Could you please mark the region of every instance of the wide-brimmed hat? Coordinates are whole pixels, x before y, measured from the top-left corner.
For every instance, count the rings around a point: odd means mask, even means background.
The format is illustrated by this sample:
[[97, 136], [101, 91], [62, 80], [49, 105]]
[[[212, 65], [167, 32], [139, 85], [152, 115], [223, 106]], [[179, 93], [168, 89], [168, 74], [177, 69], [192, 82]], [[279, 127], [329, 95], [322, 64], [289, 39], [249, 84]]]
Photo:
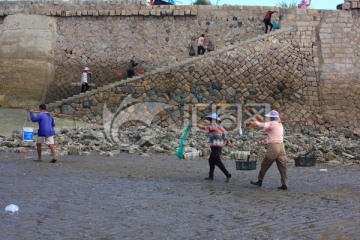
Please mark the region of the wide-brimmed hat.
[[87, 71], [91, 69], [87, 67], [86, 67], [85, 66], [84, 71]]
[[216, 113], [211, 113], [213, 114], [210, 114], [206, 116], [205, 115], [205, 119], [215, 119], [213, 120], [221, 121], [221, 120]]
[[279, 118], [280, 120], [279, 113], [275, 110], [271, 110], [269, 113], [265, 114], [266, 117], [275, 118]]

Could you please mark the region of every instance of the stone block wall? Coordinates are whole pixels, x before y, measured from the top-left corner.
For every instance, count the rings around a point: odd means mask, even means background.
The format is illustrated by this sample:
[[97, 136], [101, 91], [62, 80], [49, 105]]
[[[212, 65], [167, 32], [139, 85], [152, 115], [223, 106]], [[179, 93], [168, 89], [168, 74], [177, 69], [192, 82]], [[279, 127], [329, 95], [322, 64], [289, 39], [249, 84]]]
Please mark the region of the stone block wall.
[[13, 0], [11, 1], [0, 1], [0, 16], [18, 14], [37, 14], [41, 15], [46, 14], [69, 16], [69, 14], [78, 11], [82, 12], [82, 11], [86, 12], [89, 10], [94, 12], [105, 9], [139, 9], [143, 6], [146, 6], [146, 0], [126, 0], [104, 1], [92, 0], [94, 1], [70, 0], [46, 0], [24, 1]]
[[350, 9], [360, 9], [360, 0], [345, 0], [343, 5], [343, 9], [349, 10]]
[[316, 67], [312, 60], [306, 57], [307, 53], [300, 50], [298, 42], [292, 39], [292, 33], [288, 32], [280, 35], [264, 37], [222, 50], [221, 53], [211, 53], [203, 57], [197, 57], [182, 65], [165, 68], [150, 73], [138, 80], [121, 84], [117, 83], [101, 90], [83, 94], [80, 98], [75, 98], [53, 105], [54, 111], [72, 113], [89, 122], [103, 123], [103, 112], [109, 110], [114, 116], [118, 115], [127, 116], [128, 120], [134, 120], [139, 114], [131, 104], [126, 108], [118, 108], [124, 105], [123, 100], [130, 97], [141, 103], [165, 104], [170, 105], [171, 109], [162, 111], [155, 118], [153, 123], [165, 126], [179, 125], [183, 124], [186, 109], [191, 109], [197, 104], [215, 104], [222, 103], [247, 105], [253, 103], [267, 103], [279, 111], [284, 118], [296, 120], [307, 120], [315, 127], [319, 127], [313, 115], [318, 106], [318, 97], [316, 73]]
[[345, 126], [350, 127], [354, 125], [359, 126], [359, 121], [360, 113], [359, 109], [360, 73], [360, 18], [353, 18], [344, 11], [329, 12], [326, 17], [320, 24], [318, 31], [318, 40], [321, 59], [319, 71], [321, 75], [321, 88], [320, 88], [322, 112], [325, 117], [324, 121], [324, 125], [328, 125], [329, 122], [336, 126], [345, 122]]
[[142, 16], [139, 11], [128, 13], [131, 15], [117, 15], [115, 10], [115, 15], [106, 17], [82, 16], [63, 18], [57, 18], [57, 39], [55, 49], [55, 71], [54, 84], [49, 88], [47, 102], [52, 102], [79, 93], [79, 87], [69, 87], [80, 82], [81, 71], [86, 66], [90, 67], [93, 74], [93, 83], [98, 87], [120, 80], [117, 76], [117, 71], [122, 71], [125, 79], [128, 63], [133, 58], [142, 64], [136, 69], [148, 71], [158, 67], [176, 63], [189, 58], [188, 48], [191, 43], [196, 47], [196, 42], [201, 33], [206, 33], [209, 39], [219, 48], [244, 41], [263, 33], [263, 30], [256, 30], [256, 26], [261, 22], [259, 12], [263, 12], [263, 8], [248, 8], [252, 10], [234, 9], [216, 15], [216, 9], [213, 16], [202, 14], [192, 8], [188, 10], [174, 10], [168, 8], [153, 9], [144, 9]]
[[[82, 68], [86, 65], [92, 69], [97, 86], [102, 86], [91, 99], [86, 95], [62, 101], [60, 105], [70, 103], [70, 108], [74, 108], [77, 115], [84, 115], [84, 119], [99, 122], [101, 118], [100, 106], [91, 104], [109, 102], [112, 110], [134, 88], [128, 85], [124, 91], [117, 81], [116, 72], [120, 69], [125, 71], [127, 62], [135, 55], [135, 60], [142, 61], [140, 68], [149, 73], [161, 66], [167, 66], [171, 71], [147, 75], [138, 84], [149, 84], [139, 91], [158, 89], [158, 78], [164, 80], [170, 79], [176, 83], [191, 76], [190, 72], [180, 73], [184, 68], [184, 61], [194, 61], [188, 55], [188, 45], [204, 32], [208, 34], [221, 51], [207, 55], [219, 58], [224, 54], [241, 54], [236, 50], [222, 51], [227, 47], [241, 44], [264, 34], [257, 28], [269, 7], [166, 6], [149, 7], [144, 5], [133, 6], [129, 9], [107, 3], [83, 5], [28, 4], [18, 5], [11, 7], [0, 4], [0, 30], [1, 52], [0, 56], [2, 76], [0, 84], [16, 83], [27, 73], [19, 71], [24, 64], [5, 64], [12, 52], [17, 56], [21, 48], [8, 48], [13, 44], [3, 37], [11, 32], [12, 21], [8, 21], [10, 17], [16, 17], [20, 11], [27, 14], [30, 23], [32, 17], [41, 15], [49, 23], [46, 31], [54, 33], [48, 53], [43, 55], [46, 61], [43, 65], [51, 66], [48, 75], [40, 75], [45, 84], [41, 87], [46, 96], [47, 101], [54, 101], [78, 93], [79, 89], [72, 87], [73, 82], [78, 84]], [[275, 71], [281, 77], [281, 82], [268, 72], [251, 68], [251, 72], [257, 72], [257, 78], [249, 75], [235, 75], [240, 82], [246, 82], [247, 76], [254, 80], [239, 88], [237, 83], [227, 79], [227, 75], [231, 75], [233, 68], [222, 64], [219, 71], [223, 73], [210, 81], [222, 82], [222, 88], [215, 86], [216, 91], [210, 91], [205, 88], [197, 89], [193, 83], [183, 83], [184, 86], [191, 85], [187, 90], [196, 92], [187, 96], [184, 90], [180, 93], [186, 95], [179, 104], [207, 101], [225, 101], [230, 103], [232, 98], [235, 102], [266, 101], [293, 118], [300, 119], [311, 116], [317, 126], [332, 129], [337, 126], [355, 127], [360, 125], [360, 116], [358, 91], [359, 87], [359, 19], [353, 11], [326, 11], [295, 9], [279, 9], [279, 14], [272, 19], [280, 22], [281, 28], [292, 27], [292, 31], [284, 38], [289, 44], [291, 58], [265, 49], [269, 55], [279, 58], [281, 69]], [[175, 106], [179, 99], [157, 90], [144, 93], [143, 100], [148, 101], [158, 95]], [[247, 53], [246, 66], [257, 65], [260, 58], [263, 65], [268, 61], [275, 61], [265, 57], [257, 49], [254, 54]], [[267, 89], [269, 77], [282, 89], [282, 82], [289, 78], [294, 87], [280, 93]], [[178, 112], [173, 115], [161, 115], [162, 120], [177, 122]], [[197, 60], [208, 66], [209, 57]], [[236, 67], [248, 74], [241, 64]], [[284, 40], [276, 37], [274, 45]], [[208, 73], [200, 71], [195, 76], [201, 76]], [[192, 73], [198, 67], [188, 66]], [[247, 95], [242, 89], [251, 87]], [[34, 49], [39, 48], [42, 42], [37, 42]], [[177, 88], [166, 81], [172, 90]], [[32, 30], [32, 37], [36, 37], [36, 31]], [[34, 74], [31, 81], [38, 81]], [[28, 94], [35, 88], [29, 87]], [[107, 95], [115, 91], [117, 95]], [[212, 93], [218, 97], [211, 99]], [[195, 79], [191, 78], [197, 84], [201, 84]], [[246, 52], [248, 46], [241, 49]], [[259, 48], [263, 48], [259, 40]], [[289, 76], [284, 75], [289, 70]], [[150, 84], [157, 81], [157, 85]], [[179, 63], [182, 67], [176, 68]], [[210, 95], [204, 98], [205, 93]], [[13, 49], [5, 54], [8, 49]], [[198, 96], [203, 96], [199, 101]], [[5, 94], [9, 93], [10, 87]]]

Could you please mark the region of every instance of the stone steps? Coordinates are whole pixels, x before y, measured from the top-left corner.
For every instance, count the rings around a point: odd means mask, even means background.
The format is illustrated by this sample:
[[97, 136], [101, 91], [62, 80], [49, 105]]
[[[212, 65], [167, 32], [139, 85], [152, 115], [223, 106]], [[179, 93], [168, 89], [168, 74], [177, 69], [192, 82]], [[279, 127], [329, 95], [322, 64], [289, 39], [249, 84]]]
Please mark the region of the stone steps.
[[164, 66], [150, 71], [142, 75], [136, 76], [132, 78], [123, 79], [107, 85], [93, 89], [85, 93], [81, 93], [78, 95], [73, 96], [54, 103], [49, 104], [50, 108], [54, 108], [62, 106], [63, 103], [68, 103], [76, 99], [80, 99], [84, 97], [88, 97], [97, 93], [109, 90], [115, 87], [123, 86], [129, 83], [140, 81], [147, 76], [168, 71], [174, 68], [180, 67], [184, 65], [198, 61], [209, 56], [219, 55], [220, 54], [234, 49], [240, 46], [246, 45], [256, 41], [270, 37], [287, 32], [291, 31], [293, 29], [290, 27], [284, 27], [286, 28], [279, 29], [275, 31], [252, 38], [237, 44], [226, 46], [217, 50], [205, 54], [200, 56], [195, 56], [169, 66]]

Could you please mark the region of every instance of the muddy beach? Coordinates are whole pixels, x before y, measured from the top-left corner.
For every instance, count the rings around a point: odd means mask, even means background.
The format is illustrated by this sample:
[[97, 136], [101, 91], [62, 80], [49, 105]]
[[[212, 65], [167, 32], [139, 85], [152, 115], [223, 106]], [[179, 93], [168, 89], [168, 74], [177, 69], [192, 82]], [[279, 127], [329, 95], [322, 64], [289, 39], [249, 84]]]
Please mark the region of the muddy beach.
[[[259, 169], [259, 161], [256, 171], [236, 171], [234, 160], [225, 160], [224, 163], [233, 176], [228, 184], [224, 182], [225, 176], [216, 168], [214, 181], [202, 180], [207, 176], [208, 168], [207, 160], [203, 158], [195, 160], [178, 160], [174, 155], [161, 155], [153, 154], [146, 156], [123, 153], [109, 158], [94, 153], [89, 156], [62, 156], [56, 164], [50, 164], [47, 158], [41, 163], [32, 162], [35, 152], [31, 151], [25, 154], [0, 152], [0, 201], [2, 209], [0, 233], [0, 239], [16, 240], [21, 239], [358, 239], [359, 234], [360, 204], [360, 169], [359, 165], [345, 166], [333, 166], [317, 164], [313, 167], [296, 167], [292, 164], [288, 165], [290, 188], [286, 191], [275, 189], [280, 183], [280, 176], [274, 164], [267, 173], [262, 189], [249, 184], [250, 180], [255, 180]], [[8, 204], [15, 204], [20, 207], [18, 212], [12, 214], [3, 211]]]

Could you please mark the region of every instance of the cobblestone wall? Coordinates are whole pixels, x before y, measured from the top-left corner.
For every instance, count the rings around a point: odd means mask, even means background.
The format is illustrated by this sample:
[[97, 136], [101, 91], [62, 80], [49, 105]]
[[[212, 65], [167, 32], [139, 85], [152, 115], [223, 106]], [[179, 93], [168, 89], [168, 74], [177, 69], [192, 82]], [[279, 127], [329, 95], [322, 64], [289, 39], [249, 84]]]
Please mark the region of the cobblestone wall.
[[[83, 116], [84, 121], [102, 123], [103, 111], [107, 109], [115, 115], [119, 114], [120, 103], [124, 105], [123, 101], [130, 96], [140, 102], [164, 103], [172, 106], [172, 110], [162, 111], [152, 122], [165, 126], [183, 124], [184, 112], [188, 109], [192, 110], [195, 105], [201, 103], [207, 104], [216, 103], [240, 104], [244, 106], [254, 103], [267, 103], [281, 112], [287, 119], [302, 120], [309, 120], [309, 124], [319, 127], [313, 115], [317, 108], [318, 102], [316, 67], [311, 58], [307, 57], [307, 53], [300, 50], [297, 40], [293, 40], [291, 32], [275, 36], [262, 37], [250, 42], [245, 42], [237, 47], [230, 47], [221, 51], [221, 53], [211, 53], [205, 57], [197, 57], [186, 64], [158, 70], [145, 76], [139, 80], [122, 84], [116, 83], [101, 91], [84, 94], [81, 98], [74, 99], [52, 106], [56, 111]], [[137, 108], [130, 104], [127, 108], [120, 109], [121, 116], [127, 116], [128, 120], [134, 120], [138, 114]]]
[[345, 0], [343, 5], [343, 9], [349, 10], [350, 9], [360, 9], [360, 0]]
[[78, 11], [85, 13], [92, 13], [96, 14], [98, 10], [109, 9], [140, 9], [141, 7], [146, 5], [146, 0], [126, 0], [104, 1], [93, 0], [88, 1], [76, 0], [37, 0], [29, 1], [31, 0], [24, 1], [12, 0], [10, 1], [0, 1], [0, 16], [17, 14], [21, 13], [26, 14], [41, 14], [39, 15], [47, 14], [56, 15], [69, 16], [70, 13]]
[[327, 18], [322, 21], [318, 30], [319, 44], [319, 49], [321, 52], [321, 63], [320, 67], [321, 81], [321, 86], [322, 107], [321, 112], [326, 116], [325, 120], [335, 125], [343, 123], [346, 118], [346, 126], [359, 125], [359, 121], [360, 113], [359, 109], [360, 73], [360, 18], [353, 19], [345, 12], [341, 11], [338, 15], [333, 13], [327, 15]]
[[[204, 31], [211, 41], [219, 48], [240, 42], [264, 33], [262, 30], [256, 30], [256, 26], [261, 21], [258, 12], [262, 12], [263, 8], [253, 8], [245, 14], [240, 14], [244, 11], [239, 11], [226, 15], [223, 19], [215, 20], [197, 16], [197, 11], [176, 13], [172, 10], [164, 10], [169, 15], [165, 16], [150, 15], [144, 16], [134, 12], [132, 16], [92, 17], [57, 18], [57, 29], [58, 37], [55, 48], [55, 63], [56, 67], [54, 83], [49, 90], [47, 101], [52, 102], [79, 93], [79, 87], [70, 87], [75, 83], [79, 83], [82, 69], [86, 66], [90, 67], [93, 74], [94, 83], [99, 87], [118, 80], [117, 71], [123, 71], [125, 79], [128, 62], [133, 58], [141, 64], [136, 71], [143, 70], [147, 71], [162, 66], [179, 62], [189, 57], [188, 47], [191, 42], [196, 47], [196, 40]], [[146, 10], [149, 15], [153, 10]], [[153, 13], [162, 15], [161, 11]]]

